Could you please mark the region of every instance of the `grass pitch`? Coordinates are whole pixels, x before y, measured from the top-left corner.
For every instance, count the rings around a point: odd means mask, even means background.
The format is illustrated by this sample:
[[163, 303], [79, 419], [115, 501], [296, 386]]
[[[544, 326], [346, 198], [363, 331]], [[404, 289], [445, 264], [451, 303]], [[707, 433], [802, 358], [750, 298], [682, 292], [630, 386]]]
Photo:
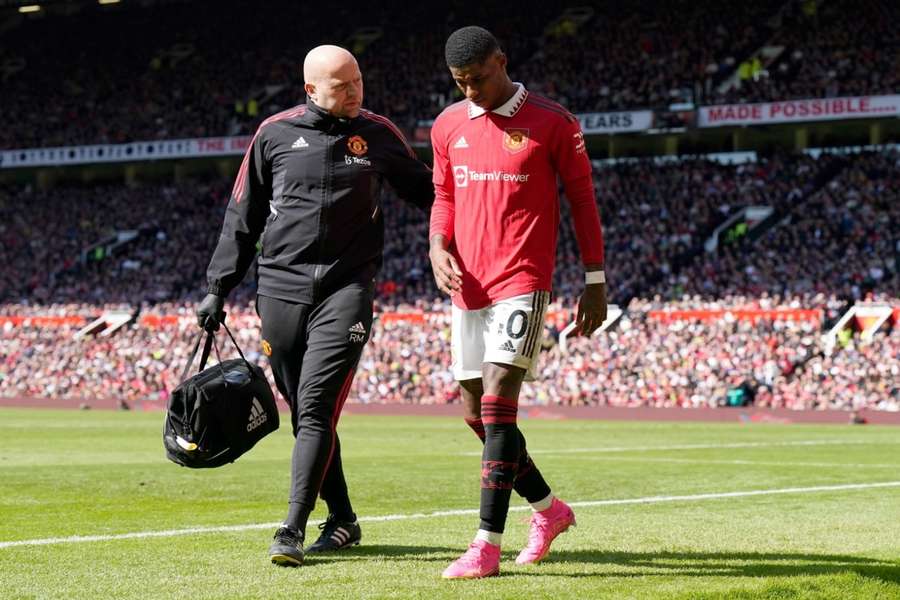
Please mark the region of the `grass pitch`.
[[[311, 558], [299, 569], [276, 568], [265, 556], [276, 523], [284, 516], [292, 438], [285, 425], [233, 465], [197, 473], [166, 461], [161, 444], [161, 414], [0, 409], [0, 598], [330, 598], [723, 598], [900, 598], [900, 429], [884, 427], [521, 421], [535, 460], [558, 495], [576, 505], [578, 527], [560, 536], [544, 564], [520, 568], [512, 562], [527, 537], [527, 511], [510, 512], [500, 577], [479, 581], [442, 581], [439, 573], [464, 550], [476, 530], [480, 444], [461, 419], [345, 416], [340, 425], [344, 462], [356, 511], [363, 520], [363, 545], [336, 555]], [[749, 496], [747, 491], [795, 490]], [[863, 484], [858, 488], [822, 490], [847, 484]], [[324, 518], [322, 502], [312, 518]], [[523, 500], [513, 497], [513, 507], [524, 508]], [[319, 534], [312, 524], [307, 539]]]

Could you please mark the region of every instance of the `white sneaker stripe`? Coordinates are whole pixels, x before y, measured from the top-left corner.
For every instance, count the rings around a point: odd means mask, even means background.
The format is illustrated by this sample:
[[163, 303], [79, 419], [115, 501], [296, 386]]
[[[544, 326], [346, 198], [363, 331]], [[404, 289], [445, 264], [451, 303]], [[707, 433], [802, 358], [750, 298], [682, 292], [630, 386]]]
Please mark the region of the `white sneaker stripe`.
[[332, 535], [332, 539], [336, 541], [339, 545], [343, 545], [349, 536], [347, 531], [342, 528], [337, 529]]

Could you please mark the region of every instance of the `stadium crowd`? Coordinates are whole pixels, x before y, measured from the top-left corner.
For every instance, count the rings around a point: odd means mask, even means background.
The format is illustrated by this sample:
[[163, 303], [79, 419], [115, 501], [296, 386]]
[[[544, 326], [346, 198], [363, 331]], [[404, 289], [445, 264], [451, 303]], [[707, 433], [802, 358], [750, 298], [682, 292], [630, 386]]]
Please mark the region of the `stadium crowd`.
[[875, 292], [896, 298], [900, 296], [900, 190], [900, 152], [892, 151], [864, 154], [852, 158], [841, 172], [805, 202], [793, 206], [785, 212], [785, 221], [769, 230], [756, 242], [745, 241], [723, 246], [720, 252], [707, 255], [676, 274], [672, 274], [656, 286], [654, 292], [668, 299], [677, 299], [685, 295], [714, 299], [734, 294], [757, 297], [762, 294], [803, 298], [807, 306], [816, 306], [816, 299], [834, 297], [860, 301]]
[[[218, 237], [218, 231], [209, 223], [221, 221], [229, 189], [226, 182], [221, 182], [132, 186], [112, 185], [55, 188], [48, 191], [19, 186], [0, 189], [0, 260], [4, 265], [0, 278], [0, 301], [23, 302], [34, 304], [63, 303], [76, 301], [102, 303], [155, 303], [196, 293], [196, 281], [202, 281], [205, 268], [202, 258]], [[132, 241], [111, 252], [94, 246], [124, 232], [134, 232], [138, 236]]]
[[[810, 189], [817, 174], [830, 163], [831, 157], [825, 156], [817, 160], [802, 156], [779, 156], [741, 165], [724, 165], [705, 160], [684, 160], [668, 164], [642, 160], [613, 164], [595, 170], [595, 183], [604, 226], [604, 240], [607, 253], [617, 258], [609, 266], [611, 295], [616, 301], [625, 302], [644, 293], [648, 283], [669, 276], [694, 254], [719, 225], [739, 209], [753, 205], [767, 205], [783, 210]], [[557, 263], [556, 289], [561, 297], [575, 298], [580, 294], [582, 277], [573, 225], [564, 206]]]
[[701, 103], [719, 83], [736, 70], [740, 62], [762, 44], [772, 34], [770, 20], [783, 6], [783, 2], [766, 0], [749, 3], [729, 2], [717, 3], [682, 1], [662, 3], [644, 0], [630, 3], [596, 3], [594, 17], [578, 29], [561, 27], [554, 35], [547, 35], [536, 57], [522, 66], [519, 75], [529, 87], [558, 101], [572, 110], [582, 112], [598, 112], [650, 108], [663, 108], [675, 103]]
[[[109, 336], [87, 336], [75, 340], [75, 334], [83, 325], [66, 324], [55, 327], [45, 327], [27, 323], [17, 327], [8, 322], [0, 327], [1, 350], [0, 355], [0, 386], [3, 396], [47, 397], [72, 397], [84, 399], [88, 405], [93, 398], [117, 398], [128, 404], [138, 401], [165, 401], [167, 395], [177, 384], [193, 343], [198, 335], [195, 319], [192, 315], [153, 326], [129, 325]], [[258, 320], [254, 312], [244, 309], [229, 313], [229, 326], [248, 359], [266, 368], [265, 356], [258, 352], [259, 344]], [[223, 359], [238, 356], [225, 336], [219, 336], [218, 343]], [[190, 305], [163, 304], [158, 307], [170, 315], [190, 313]]]
[[900, 5], [894, 2], [837, 0], [824, 3], [810, 1], [789, 3], [779, 15], [779, 23], [767, 45], [782, 48], [771, 64], [744, 69], [733, 86], [711, 97], [717, 103], [757, 102], [825, 97], [860, 96], [897, 93], [900, 89], [900, 34], [893, 25], [900, 19]]
[[[0, 188], [0, 259], [7, 265], [0, 277], [0, 301], [39, 304], [82, 301], [146, 304], [193, 298], [205, 278], [203, 274], [218, 232], [229, 188], [227, 179], [164, 184], [108, 185], [97, 188], [59, 187], [46, 192], [30, 188]], [[617, 259], [608, 266], [612, 301], [623, 303], [644, 292], [646, 283], [670, 276], [733, 211], [748, 205], [769, 205], [783, 210], [804, 193], [832, 158], [799, 156], [777, 156], [744, 165], [725, 165], [695, 158], [665, 164], [643, 159], [599, 166], [595, 171], [598, 202], [603, 220], [606, 250]], [[384, 265], [379, 283], [379, 300], [386, 305], [421, 305], [439, 296], [427, 260], [428, 215], [386, 192], [383, 196], [386, 236]], [[554, 288], [558, 297], [571, 304], [581, 292], [583, 281], [576, 240], [567, 202], [563, 199]], [[91, 249], [101, 240], [124, 231], [136, 231], [139, 237], [109, 253]], [[244, 301], [253, 294], [249, 283], [235, 293]]]
[[[900, 411], [900, 326], [895, 325], [890, 332], [877, 333], [871, 341], [849, 340], [847, 346], [831, 354], [816, 355], [790, 378], [783, 376], [776, 380], [774, 387], [757, 396], [756, 404], [763, 406], [784, 406], [788, 408], [815, 406], [824, 409], [853, 410], [867, 409]], [[823, 389], [828, 392], [823, 396]]]
[[[367, 84], [367, 106], [410, 129], [419, 118], [433, 118], [453, 96], [453, 85], [442, 59], [445, 36], [466, 19], [468, 5], [456, 0], [444, 3], [448, 19], [423, 32], [421, 24], [434, 20], [435, 5], [384, 5], [374, 12], [366, 2], [351, 0], [323, 11], [317, 6], [277, 0], [268, 3], [265, 11], [252, 11], [245, 3], [204, 0], [113, 10], [99, 10], [27, 22], [3, 35], [25, 67], [5, 74], [0, 110], [10, 124], [0, 132], [0, 149], [248, 134], [267, 116], [304, 100], [299, 68], [306, 51], [320, 43], [346, 44], [359, 58]], [[495, 23], [510, 52], [521, 59], [534, 53], [544, 25], [559, 9], [548, 3], [526, 0], [512, 16], [503, 4], [484, 4], [479, 10], [486, 22]], [[76, 39], [65, 34], [73, 29], [82, 33]], [[102, 64], [99, 70], [84, 66]], [[85, 110], [92, 118], [80, 118]], [[193, 25], [202, 18], [204, 27]], [[45, 110], [32, 110], [37, 103]]]
[[[658, 321], [640, 310], [630, 310], [614, 328], [592, 339], [572, 338], [566, 353], [557, 342], [561, 327], [571, 319], [571, 312], [555, 305], [561, 316], [547, 324], [537, 381], [523, 385], [522, 404], [549, 406], [609, 405], [695, 408], [727, 405], [733, 389], [745, 389], [745, 404], [796, 409], [859, 409], [900, 410], [900, 363], [884, 358], [900, 356], [900, 327], [878, 335], [868, 343], [853, 338], [847, 346], [825, 354], [818, 321], [768, 320], [749, 321], [726, 317], [709, 321]], [[164, 403], [177, 382], [191, 345], [198, 335], [190, 304], [162, 306], [166, 314], [182, 316], [150, 326], [130, 325], [110, 337], [72, 338], [79, 326], [45, 327], [7, 324], [0, 327], [0, 396], [38, 397], [117, 398], [129, 404], [144, 401]], [[449, 368], [449, 311], [446, 304], [441, 312], [425, 314], [421, 320], [393, 319], [383, 313], [374, 328], [353, 385], [350, 402], [443, 404], [458, 401], [458, 391]], [[259, 325], [253, 308], [228, 306], [230, 327], [250, 360], [266, 366], [266, 358], [260, 351]], [[223, 359], [237, 356], [224, 335], [218, 337]]]
[[[660, 164], [644, 161], [626, 161], [597, 168], [598, 198], [605, 226], [611, 299], [627, 309], [621, 321], [594, 340], [573, 339], [566, 354], [557, 342], [562, 328], [571, 321], [582, 278], [569, 215], [562, 217], [553, 321], [548, 322], [539, 381], [523, 390], [523, 401], [542, 405], [699, 406], [729, 402], [737, 389], [759, 406], [900, 410], [898, 361], [882, 359], [900, 356], [897, 329], [870, 342], [855, 341], [828, 354], [820, 339], [823, 325], [835, 322], [853, 300], [870, 299], [899, 304], [898, 152], [885, 151], [846, 157], [779, 156], [734, 167], [695, 158]], [[177, 379], [196, 329], [192, 312], [203, 288], [204, 271], [222, 216], [228, 185], [227, 180], [92, 188], [58, 187], [49, 192], [18, 188], [0, 189], [0, 258], [4, 263], [0, 317], [0, 394], [7, 396], [114, 396], [130, 403], [141, 400], [164, 401]], [[380, 315], [354, 385], [353, 401], [441, 403], [456, 401], [456, 388], [449, 373], [448, 304], [436, 293], [427, 259], [427, 215], [387, 194], [384, 199], [387, 231], [385, 259], [376, 306]], [[783, 216], [759, 241], [724, 244], [718, 253], [693, 255], [715, 226], [740, 206], [769, 204]], [[770, 320], [658, 321], [651, 310], [822, 308], [824, 322]], [[141, 311], [138, 321], [110, 335], [73, 339], [81, 324], [44, 327], [34, 321], [16, 324], [1, 317], [78, 316], [88, 321], [113, 308]], [[229, 320], [251, 360], [262, 361], [251, 277], [230, 299]], [[96, 241], [123, 229], [143, 233], [118, 253], [99, 256], [87, 251]], [[392, 319], [395, 312], [424, 315], [418, 320]], [[149, 315], [176, 317], [153, 324], [142, 321]], [[832, 173], [826, 183], [818, 175]]]
[[[6, 125], [0, 130], [0, 149], [248, 134], [268, 115], [303, 101], [299, 64], [308, 49], [320, 43], [344, 43], [359, 56], [366, 83], [368, 108], [390, 117], [410, 132], [419, 120], [430, 120], [458, 96], [443, 62], [443, 42], [450, 31], [473, 20], [471, 6], [458, 0], [447, 0], [439, 11], [430, 3], [386, 5], [373, 12], [364, 1], [351, 0], [322, 11], [315, 6], [275, 0], [249, 18], [246, 3], [200, 0], [131, 7], [122, 5], [23, 21], [4, 32], [4, 50], [0, 51], [0, 112]], [[674, 103], [741, 102], [854, 94], [897, 93], [900, 74], [896, 4], [885, 0], [828, 3], [804, 2], [679, 2], [579, 3], [586, 11], [570, 16], [557, 4], [525, 0], [512, 12], [503, 4], [482, 3], [477, 18], [499, 36], [510, 58], [510, 73], [515, 79], [579, 112], [664, 108]], [[767, 44], [786, 48], [771, 65], [762, 65], [753, 52]], [[718, 92], [737, 73], [741, 75], [727, 91]], [[434, 23], [435, 14], [449, 15]]]

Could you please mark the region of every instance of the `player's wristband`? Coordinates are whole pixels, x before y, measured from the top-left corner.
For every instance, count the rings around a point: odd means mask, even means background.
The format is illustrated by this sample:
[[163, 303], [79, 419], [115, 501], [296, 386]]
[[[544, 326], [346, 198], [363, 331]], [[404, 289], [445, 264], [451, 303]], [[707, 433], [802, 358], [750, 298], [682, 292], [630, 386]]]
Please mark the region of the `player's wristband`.
[[598, 271], [589, 271], [585, 273], [585, 282], [587, 285], [598, 284], [606, 284], [605, 271], [600, 270]]

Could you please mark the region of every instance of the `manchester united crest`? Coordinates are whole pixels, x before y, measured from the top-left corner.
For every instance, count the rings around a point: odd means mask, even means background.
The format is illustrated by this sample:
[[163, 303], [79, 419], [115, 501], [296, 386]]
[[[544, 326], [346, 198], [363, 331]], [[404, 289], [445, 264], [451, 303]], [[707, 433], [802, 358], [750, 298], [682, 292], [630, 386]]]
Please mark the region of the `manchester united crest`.
[[529, 139], [529, 129], [515, 128], [507, 128], [504, 133], [503, 142], [503, 146], [509, 153], [514, 154], [524, 151], [527, 147]]
[[368, 149], [367, 143], [360, 135], [356, 135], [349, 138], [348, 143], [348, 148], [353, 154], [357, 156], [361, 156], [365, 154]]

